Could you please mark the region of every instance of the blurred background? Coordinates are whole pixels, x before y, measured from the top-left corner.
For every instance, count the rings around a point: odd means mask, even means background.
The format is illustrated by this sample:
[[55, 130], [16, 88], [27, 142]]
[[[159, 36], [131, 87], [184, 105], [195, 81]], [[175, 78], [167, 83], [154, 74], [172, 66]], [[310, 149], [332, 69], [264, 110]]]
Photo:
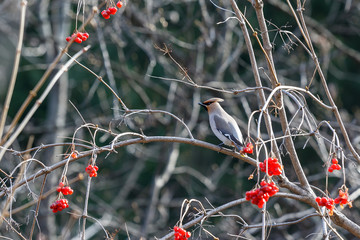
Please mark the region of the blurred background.
[[[138, 1], [124, 1], [122, 9], [106, 20], [98, 13], [85, 29], [91, 36], [85, 43], [72, 45], [67, 53], [73, 55], [86, 45], [91, 45], [90, 50], [82, 55], [79, 61], [105, 80], [130, 109], [156, 109], [169, 111], [185, 121], [195, 138], [217, 144], [221, 142], [210, 132], [207, 113], [196, 104], [211, 97], [224, 97], [223, 107], [236, 117], [244, 136], [256, 137], [256, 122], [252, 119], [248, 132], [248, 120], [252, 112], [259, 109], [259, 102], [255, 91], [234, 95], [193, 87], [172, 79], [187, 80], [175, 62], [157, 48], [167, 46], [171, 51], [171, 56], [184, 68], [195, 83], [227, 90], [238, 90], [255, 86], [247, 50], [237, 19], [226, 19], [233, 16], [229, 1], [186, 0]], [[97, 222], [88, 218], [86, 228], [87, 239], [103, 239], [105, 234], [99, 222], [114, 239], [133, 239], [161, 237], [167, 234], [180, 219], [180, 208], [184, 199], [196, 198], [208, 209], [245, 196], [245, 192], [251, 190], [256, 181], [247, 179], [255, 167], [219, 153], [193, 146], [175, 143], [153, 143], [132, 145], [118, 149], [116, 153], [98, 155], [98, 177], [92, 179], [88, 212]], [[74, 131], [85, 122], [96, 124], [115, 133], [132, 131], [150, 136], [188, 136], [182, 125], [165, 114], [135, 114], [124, 119], [121, 106], [109, 90], [81, 65], [74, 64], [61, 78], [12, 147], [19, 151], [26, 149], [31, 135], [35, 138], [31, 145], [70, 142]], [[360, 77], [360, 2], [351, 0], [307, 1], [304, 6], [309, 32], [334, 99], [340, 111], [353, 144], [359, 151]], [[57, 55], [66, 46], [65, 38], [73, 33], [78, 25], [92, 13], [92, 7], [102, 3], [97, 1], [69, 1], [29, 0], [26, 15], [25, 35], [16, 85], [7, 120], [8, 125], [28, 95]], [[302, 39], [296, 22], [284, 0], [264, 0], [264, 10], [272, 43], [276, 69], [280, 83], [304, 88], [312, 81], [310, 89], [313, 94], [326, 99], [312, 60], [301, 46], [286, 30]], [[49, 207], [56, 197], [55, 192], [42, 201], [33, 239], [77, 239], [80, 231], [79, 218], [84, 207], [86, 181], [78, 179], [78, 174], [83, 173], [89, 159], [81, 159], [70, 164], [67, 176], [69, 180], [75, 179], [73, 184], [74, 194], [69, 197], [70, 209], [53, 215]], [[13, 64], [18, 37], [20, 13], [20, 1], [2, 0], [0, 4], [0, 107], [3, 108]], [[298, 137], [295, 142], [301, 162], [311, 184], [324, 190], [325, 184], [327, 153], [318, 148], [315, 137]], [[269, 239], [321, 239], [321, 226], [319, 218], [310, 218], [298, 224], [271, 229]], [[294, 200], [275, 198], [269, 201], [269, 219], [292, 220], [313, 212], [312, 208]], [[243, 227], [236, 217], [223, 216], [209, 219], [201, 226], [221, 239], [235, 239]], [[357, 189], [359, 185], [359, 167], [345, 148], [349, 158], [346, 164], [347, 184], [353, 197], [353, 209], [346, 208], [341, 211], [356, 223], [360, 216]], [[19, 189], [11, 209], [16, 209], [37, 198], [42, 182], [40, 178]], [[261, 223], [260, 209], [248, 202], [229, 209], [223, 213], [241, 216], [248, 224]], [[37, 152], [35, 158], [49, 166], [63, 159], [71, 150], [67, 147], [53, 147]], [[31, 226], [36, 204], [12, 214], [14, 221], [20, 225], [16, 228], [26, 236]], [[332, 112], [322, 109], [310, 99], [305, 101], [316, 122], [327, 120], [337, 130], [338, 126]], [[253, 37], [254, 48], [264, 86], [271, 87], [264, 56]], [[248, 1], [236, 1], [254, 29], [259, 30], [254, 9]], [[1, 169], [10, 173], [22, 158], [8, 153], [1, 163]], [[329, 177], [329, 192], [335, 196], [343, 181], [342, 172]], [[46, 192], [57, 186], [62, 168], [48, 175], [45, 187]], [[283, 148], [285, 172], [290, 180], [296, 180], [285, 150]], [[213, 239], [197, 226], [190, 229], [194, 239]], [[96, 144], [104, 147], [114, 138], [107, 134], [97, 134]], [[249, 239], [259, 239], [261, 229], [251, 229], [240, 235]], [[1, 235], [16, 239], [17, 235], [3, 223], [0, 229]], [[76, 133], [77, 140], [92, 141], [85, 128]], [[277, 116], [273, 111], [273, 122], [277, 137], [282, 135]], [[30, 175], [42, 167], [33, 163], [26, 168]], [[345, 239], [355, 239], [352, 235], [342, 229], [338, 229]], [[290, 118], [295, 111], [289, 102], [287, 110]], [[323, 136], [331, 138], [331, 132], [324, 128]], [[64, 55], [57, 69], [70, 58]], [[194, 216], [189, 214], [185, 222]]]

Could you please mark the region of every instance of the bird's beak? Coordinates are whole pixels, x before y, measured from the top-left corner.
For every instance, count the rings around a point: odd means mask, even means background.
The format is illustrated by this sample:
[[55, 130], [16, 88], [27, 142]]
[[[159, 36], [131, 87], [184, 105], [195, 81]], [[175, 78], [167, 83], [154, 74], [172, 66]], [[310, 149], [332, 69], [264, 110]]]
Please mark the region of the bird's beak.
[[205, 108], [207, 111], [207, 105], [206, 105], [201, 102], [198, 103], [198, 104]]

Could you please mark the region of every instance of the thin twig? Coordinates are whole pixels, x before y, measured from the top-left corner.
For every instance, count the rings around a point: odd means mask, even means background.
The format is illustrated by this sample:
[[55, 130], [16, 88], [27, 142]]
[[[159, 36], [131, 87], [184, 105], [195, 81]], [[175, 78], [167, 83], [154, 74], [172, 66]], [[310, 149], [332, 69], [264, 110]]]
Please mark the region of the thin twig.
[[31, 118], [40, 106], [55, 84], [63, 73], [68, 70], [68, 69], [75, 59], [79, 57], [91, 47], [87, 46], [74, 55], [74, 58], [69, 60], [68, 61], [57, 73], [46, 88], [42, 94], [31, 109], [30, 110], [16, 130], [9, 139], [3, 146], [1, 149], [0, 154], [0, 161], [2, 160], [4, 155], [6, 151], [16, 139], [25, 127]]
[[86, 193], [85, 199], [83, 212], [82, 217], [83, 220], [82, 229], [81, 239], [84, 240], [85, 240], [86, 224], [87, 213], [89, 197], [90, 193], [91, 181], [92, 177], [88, 176], [88, 179]]
[[[151, 137], [147, 136], [143, 136], [142, 138], [138, 138], [125, 140], [117, 143], [113, 145], [114, 148], [118, 148], [130, 145], [141, 143], [164, 142], [177, 142], [201, 147], [228, 155], [233, 157], [244, 161], [252, 165], [256, 166], [257, 161], [249, 157], [236, 152], [230, 149], [225, 148], [199, 140], [186, 138], [167, 136], [155, 136]], [[27, 182], [39, 177], [47, 173], [59, 168], [63, 166], [68, 162], [70, 163], [89, 156], [93, 154], [99, 154], [103, 152], [107, 152], [112, 151], [111, 144], [101, 147], [80, 153], [77, 158], [65, 159], [41, 170], [37, 173], [30, 176], [12, 187], [15, 189], [23, 185]], [[0, 197], [2, 197], [6, 194], [7, 190], [3, 191], [0, 191]]]
[[182, 120], [175, 115], [169, 112], [162, 110], [158, 110], [145, 109], [141, 110], [128, 110], [127, 113], [129, 113], [124, 116], [127, 117], [128, 117], [133, 114], [142, 113], [148, 113], [152, 114], [156, 113], [160, 113], [168, 115], [172, 117], [182, 124], [184, 126], [188, 133], [191, 139], [195, 139], [194, 138], [190, 130], [183, 120]]
[[19, 36], [15, 57], [13, 69], [7, 94], [6, 99], [4, 104], [0, 122], [0, 140], [2, 137], [7, 115], [9, 108], [15, 85], [20, 59], [23, 42], [24, 31], [25, 25], [25, 20], [27, 3], [29, 3], [25, 0], [22, 0], [20, 4], [21, 8], [20, 22], [19, 31]]
[[289, 6], [305, 40], [312, 54], [312, 58], [315, 64], [317, 71], [319, 74], [323, 88], [326, 94], [338, 123], [346, 144], [355, 159], [360, 163], [360, 157], [354, 148], [351, 142], [348, 134], [339, 111], [332, 97], [326, 81], [325, 77], [323, 73], [318, 59], [314, 49], [312, 45], [311, 41], [304, 18], [303, 13], [303, 8], [298, 4], [298, 12], [301, 20], [299, 20], [289, 0], [287, 0], [288, 6]]
[[14, 228], [10, 222], [5, 219], [7, 218], [5, 218], [2, 216], [1, 215], [2, 220], [8, 224], [8, 225], [11, 229], [13, 231], [17, 234], [20, 235], [18, 236], [22, 238], [20, 239], [27, 240], [23, 235]]
[[[242, 30], [250, 59], [252, 69], [256, 86], [259, 87], [258, 94], [261, 102], [259, 107], [264, 105], [266, 101], [266, 98], [264, 92], [262, 88], [263, 87], [260, 75], [258, 66], [251, 40], [245, 23], [245, 19], [244, 16], [238, 7], [235, 1], [236, 0], [231, 0], [231, 4], [234, 11], [239, 21], [241, 30]], [[273, 131], [272, 124], [269, 113], [268, 112], [266, 108], [265, 117], [266, 115], [265, 121], [266, 127], [268, 134], [270, 137], [270, 139], [274, 139], [275, 135]], [[275, 141], [275, 139], [271, 143], [271, 147], [272, 151], [281, 162], [281, 157], [279, 149]], [[249, 27], [251, 27], [250, 23], [249, 25], [248, 23]]]
[[115, 91], [115, 90], [110, 87], [103, 79], [102, 77], [98, 75], [93, 71], [92, 70], [76, 60], [74, 60], [76, 63], [92, 74], [103, 84], [108, 88], [117, 99], [120, 103], [125, 111], [128, 111], [128, 109], [124, 102], [122, 100]]
[[[34, 88], [30, 91], [28, 96], [18, 111], [16, 115], [11, 123], [7, 132], [3, 138], [1, 140], [0, 145], [3, 145], [5, 142], [10, 136], [16, 125], [24, 113], [26, 109], [32, 101], [36, 96], [38, 92], [44, 84], [50, 75], [54, 70], [62, 57], [68, 50], [71, 45], [74, 41], [73, 37], [70, 42], [66, 45], [64, 49], [62, 49], [47, 69], [39, 81]], [[91, 14], [83, 24], [81, 28], [86, 26], [93, 18], [98, 11], [98, 7], [94, 7], [92, 12]], [[99, 5], [101, 6], [105, 3], [103, 3]], [[0, 160], [1, 162], [1, 158], [0, 156]]]
[[31, 240], [33, 235], [34, 230], [36, 221], [37, 221], [37, 218], [40, 206], [40, 203], [42, 199], [42, 195], [44, 190], [45, 185], [47, 176], [47, 174], [45, 174], [44, 177], [41, 188], [40, 193], [38, 199], [36, 208], [33, 221], [32, 226], [30, 232], [29, 239]]
[[[186, 229], [191, 227], [197, 224], [202, 222], [206, 219], [208, 219], [216, 214], [217, 214], [229, 208], [231, 208], [244, 203], [248, 202], [245, 198], [241, 198], [227, 203], [218, 207], [208, 211], [185, 224], [182, 225], [183, 228]], [[295, 199], [301, 201], [305, 198], [298, 195], [286, 193], [278, 193], [273, 196], [274, 197], [278, 197]], [[170, 239], [174, 236], [174, 232], [172, 232], [159, 239], [160, 240], [165, 240]]]

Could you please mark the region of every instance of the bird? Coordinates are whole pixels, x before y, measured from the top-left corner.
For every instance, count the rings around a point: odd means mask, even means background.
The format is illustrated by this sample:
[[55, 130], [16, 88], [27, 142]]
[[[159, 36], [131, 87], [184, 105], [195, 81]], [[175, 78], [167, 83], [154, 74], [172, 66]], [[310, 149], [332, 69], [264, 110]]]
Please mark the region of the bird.
[[223, 142], [221, 145], [223, 144], [234, 147], [240, 152], [242, 152], [244, 144], [242, 134], [240, 129], [234, 118], [227, 113], [221, 106], [219, 103], [225, 101], [220, 98], [211, 98], [203, 102], [197, 103], [207, 110], [209, 116], [209, 120], [210, 126], [213, 132], [217, 137], [217, 138]]

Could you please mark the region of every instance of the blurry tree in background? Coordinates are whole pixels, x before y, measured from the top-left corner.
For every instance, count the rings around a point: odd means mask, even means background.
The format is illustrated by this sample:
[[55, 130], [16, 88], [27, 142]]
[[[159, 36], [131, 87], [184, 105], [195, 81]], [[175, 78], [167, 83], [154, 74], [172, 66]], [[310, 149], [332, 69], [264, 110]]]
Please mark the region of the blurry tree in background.
[[[191, 239], [360, 239], [360, 201], [359, 134], [360, 104], [359, 100], [360, 52], [360, 2], [351, 0], [319, 1], [284, 0], [252, 1], [193, 0], [99, 1], [2, 0], [0, 4], [0, 77], [1, 137], [0, 160], [0, 235], [10, 239], [172, 239], [178, 226], [191, 233]], [[212, 97], [224, 98], [223, 107], [236, 118], [246, 141], [254, 146], [253, 154], [244, 155], [216, 145], [220, 143], [210, 130], [207, 114], [197, 103]], [[244, 196], [256, 193], [255, 201], [263, 197], [269, 189], [259, 188], [265, 184], [275, 184], [280, 191], [261, 204], [252, 204]], [[261, 163], [270, 158], [278, 160], [282, 174], [271, 176], [271, 165]], [[111, 15], [102, 11], [116, 7], [117, 12]]]

